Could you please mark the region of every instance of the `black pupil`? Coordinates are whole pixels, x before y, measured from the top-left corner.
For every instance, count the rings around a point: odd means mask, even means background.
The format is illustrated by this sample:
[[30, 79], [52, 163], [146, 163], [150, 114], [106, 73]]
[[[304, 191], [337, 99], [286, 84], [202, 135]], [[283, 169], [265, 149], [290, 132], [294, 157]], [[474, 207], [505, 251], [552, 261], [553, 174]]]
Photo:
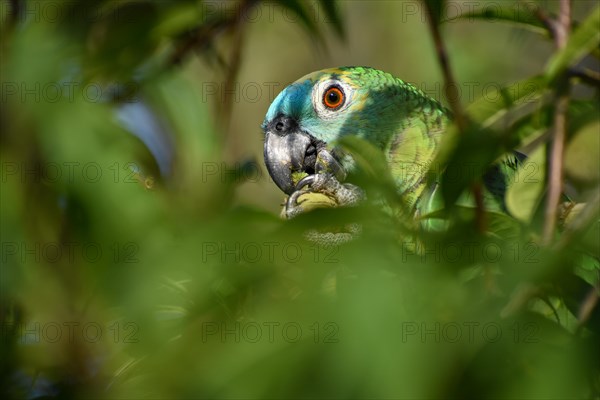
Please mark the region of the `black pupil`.
[[339, 100], [339, 96], [337, 92], [332, 90], [328, 95], [328, 99], [330, 103], [334, 104], [338, 102]]

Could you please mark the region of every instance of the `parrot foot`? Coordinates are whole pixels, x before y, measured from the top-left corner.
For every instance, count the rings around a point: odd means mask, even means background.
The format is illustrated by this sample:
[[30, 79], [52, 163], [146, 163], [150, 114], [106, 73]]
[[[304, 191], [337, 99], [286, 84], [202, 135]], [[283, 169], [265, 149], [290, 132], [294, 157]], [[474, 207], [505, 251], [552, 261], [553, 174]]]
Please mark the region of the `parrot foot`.
[[327, 173], [320, 173], [304, 177], [296, 186], [295, 191], [288, 198], [284, 212], [285, 218], [290, 219], [315, 207], [307, 207], [302, 205], [307, 201], [298, 201], [302, 198], [305, 199], [311, 194], [325, 196], [328, 201], [317, 200], [321, 206], [337, 207], [342, 206], [354, 206], [363, 201], [366, 197], [365, 192], [358, 186], [348, 183], [340, 183], [334, 175]]
[[306, 201], [301, 201], [299, 197], [304, 197], [308, 196], [311, 192], [307, 190], [297, 190], [288, 197], [284, 210], [283, 209], [282, 216], [286, 219], [290, 219], [294, 217], [307, 211], [306, 207], [302, 205]]
[[320, 173], [306, 177], [299, 182], [296, 189], [301, 191], [304, 186], [310, 186], [311, 191], [322, 193], [334, 198], [338, 206], [354, 206], [366, 199], [366, 193], [359, 187], [349, 183], [340, 183], [336, 177], [332, 174], [326, 173]]

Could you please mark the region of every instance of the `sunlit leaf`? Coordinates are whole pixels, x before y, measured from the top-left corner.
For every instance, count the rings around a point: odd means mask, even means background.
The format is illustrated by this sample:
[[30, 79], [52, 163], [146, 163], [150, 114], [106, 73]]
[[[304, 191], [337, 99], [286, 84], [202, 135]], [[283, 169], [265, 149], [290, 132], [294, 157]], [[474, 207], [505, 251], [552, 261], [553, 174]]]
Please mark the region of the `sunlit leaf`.
[[459, 20], [468, 21], [477, 20], [506, 23], [514, 26], [521, 27], [528, 30], [548, 36], [548, 30], [536, 16], [526, 7], [521, 4], [497, 3], [486, 4], [482, 9], [460, 14], [456, 17], [443, 20], [442, 22], [448, 23]]
[[565, 154], [565, 172], [570, 178], [582, 183], [593, 184], [600, 181], [600, 119], [586, 124], [574, 137], [568, 144]]
[[480, 98], [468, 106], [467, 110], [470, 116], [485, 127], [489, 126], [505, 115], [511, 107], [525, 105], [537, 102], [543, 93], [546, 87], [543, 77], [537, 76], [516, 82], [500, 89], [496, 88], [487, 92], [484, 97]]

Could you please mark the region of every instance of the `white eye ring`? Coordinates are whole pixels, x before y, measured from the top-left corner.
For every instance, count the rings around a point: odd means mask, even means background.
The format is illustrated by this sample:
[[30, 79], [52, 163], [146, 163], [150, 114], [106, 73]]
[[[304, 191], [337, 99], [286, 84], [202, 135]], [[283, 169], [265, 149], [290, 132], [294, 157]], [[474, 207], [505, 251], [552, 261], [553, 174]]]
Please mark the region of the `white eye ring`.
[[[313, 107], [320, 118], [325, 119], [329, 119], [333, 118], [348, 107], [352, 100], [354, 89], [349, 85], [341, 80], [330, 79], [319, 83], [313, 88], [312, 95], [312, 99]], [[337, 89], [342, 97], [339, 106], [326, 105], [325, 93], [333, 89]]]

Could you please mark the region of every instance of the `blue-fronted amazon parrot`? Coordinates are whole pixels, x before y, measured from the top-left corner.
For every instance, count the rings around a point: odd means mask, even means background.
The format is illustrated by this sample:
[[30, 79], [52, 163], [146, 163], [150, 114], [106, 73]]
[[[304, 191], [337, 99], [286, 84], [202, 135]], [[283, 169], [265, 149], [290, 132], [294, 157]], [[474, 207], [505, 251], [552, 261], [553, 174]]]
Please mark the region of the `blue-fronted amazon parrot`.
[[[366, 197], [362, 189], [350, 183], [344, 183], [347, 174], [355, 168], [354, 158], [337, 146], [338, 140], [350, 135], [362, 138], [383, 152], [399, 193], [412, 212], [424, 214], [433, 211], [432, 200], [437, 184], [425, 178], [438, 152], [446, 129], [452, 117], [450, 112], [438, 102], [413, 86], [383, 71], [366, 67], [343, 67], [318, 71], [305, 76], [285, 88], [272, 102], [262, 125], [265, 135], [264, 156], [267, 169], [277, 186], [289, 196], [284, 214], [288, 219], [305, 211], [298, 200], [302, 195], [311, 192], [327, 194], [337, 206], [354, 205]], [[484, 175], [485, 199], [492, 207], [501, 207], [508, 180], [505, 175], [517, 167], [521, 155], [508, 156]]]

